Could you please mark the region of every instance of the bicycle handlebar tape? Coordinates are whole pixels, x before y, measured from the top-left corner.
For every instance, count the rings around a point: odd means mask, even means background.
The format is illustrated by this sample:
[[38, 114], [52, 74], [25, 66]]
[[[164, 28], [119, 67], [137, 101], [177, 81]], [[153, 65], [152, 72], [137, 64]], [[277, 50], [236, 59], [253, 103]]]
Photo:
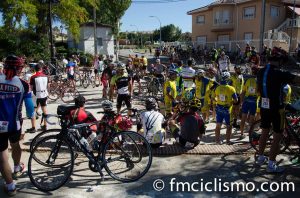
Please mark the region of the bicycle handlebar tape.
[[24, 98], [25, 105], [26, 109], [26, 116], [31, 119], [32, 118], [33, 118], [35, 113], [34, 110], [34, 104], [32, 98]]

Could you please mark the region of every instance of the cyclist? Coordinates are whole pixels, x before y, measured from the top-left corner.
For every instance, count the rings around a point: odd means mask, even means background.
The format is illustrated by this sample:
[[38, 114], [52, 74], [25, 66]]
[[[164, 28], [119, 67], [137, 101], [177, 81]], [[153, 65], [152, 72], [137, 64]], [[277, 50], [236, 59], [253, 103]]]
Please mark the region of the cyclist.
[[167, 67], [163, 64], [161, 64], [160, 59], [156, 59], [156, 64], [154, 66], [154, 74], [159, 80], [162, 85], [164, 81], [164, 76], [163, 74]]
[[233, 112], [233, 122], [232, 126], [235, 128], [239, 128], [240, 127], [237, 123], [237, 119], [240, 111], [240, 95], [242, 92], [244, 84], [244, 80], [243, 76], [241, 72], [241, 66], [239, 65], [235, 65], [234, 67], [235, 73], [231, 76], [230, 81], [231, 81], [230, 85], [234, 87], [236, 91], [238, 98], [238, 102], [233, 105], [232, 114]]
[[215, 131], [215, 139], [217, 144], [221, 144], [220, 137], [220, 131], [223, 121], [224, 120], [225, 120], [226, 128], [227, 128], [226, 133], [226, 142], [227, 144], [231, 144], [230, 140], [232, 129], [232, 108], [233, 104], [238, 102], [238, 98], [235, 90], [234, 87], [230, 86], [228, 83], [230, 79], [230, 73], [228, 72], [223, 72], [221, 76], [221, 80], [220, 85], [216, 88], [215, 92], [216, 108], [216, 121], [217, 123]]
[[282, 86], [289, 83], [300, 83], [300, 77], [289, 72], [279, 70], [280, 62], [282, 58], [280, 54], [273, 54], [268, 60], [269, 63], [263, 68], [259, 72], [257, 78], [258, 92], [260, 95], [260, 104], [261, 122], [262, 134], [259, 140], [259, 148], [257, 161], [257, 165], [262, 165], [267, 161], [267, 157], [263, 155], [265, 148], [271, 125], [272, 123], [273, 135], [273, 139], [272, 144], [269, 155], [269, 160], [267, 168], [267, 172], [275, 173], [278, 172], [283, 172], [285, 169], [276, 165], [276, 157], [278, 153], [279, 147], [279, 143], [282, 137], [284, 118], [284, 104], [282, 90]]
[[218, 57], [217, 62], [217, 67], [220, 75], [221, 73], [222, 75], [222, 72], [226, 71], [230, 71], [230, 63], [231, 65], [229, 57], [226, 55], [224, 51], [222, 51], [220, 56]]
[[112, 78], [115, 65], [115, 63], [110, 62], [107, 67], [103, 70], [101, 77], [101, 83], [103, 86], [103, 91], [102, 89], [103, 97], [105, 100], [107, 97], [107, 93], [108, 87], [110, 83], [111, 78]]
[[[86, 98], [81, 95], [77, 96], [74, 101], [76, 102], [75, 103], [76, 109], [75, 109], [71, 111], [69, 116], [70, 118], [71, 124], [78, 124], [85, 123], [89, 123], [97, 121], [95, 117], [88, 111], [85, 110], [85, 106]], [[92, 129], [96, 129], [94, 125], [90, 128]]]
[[133, 90], [132, 87], [132, 82], [130, 78], [126, 72], [126, 66], [122, 62], [118, 62], [117, 65], [117, 71], [116, 75], [112, 77], [110, 85], [111, 85], [110, 90], [110, 99], [112, 100], [115, 87], [117, 90], [117, 113], [119, 114], [121, 109], [122, 103], [125, 102], [126, 106], [129, 110], [128, 111], [128, 115], [131, 115], [131, 98]]
[[257, 81], [256, 77], [260, 67], [254, 66], [251, 68], [252, 74], [246, 81], [241, 94], [242, 108], [242, 115], [240, 128], [241, 132], [241, 136], [240, 139], [241, 139], [245, 138], [244, 134], [244, 130], [246, 119], [247, 119], [251, 127], [251, 125], [254, 121], [256, 112], [257, 112], [257, 104], [258, 96], [257, 89], [257, 85], [256, 81]]
[[153, 98], [147, 98], [145, 102], [145, 106], [147, 111], [141, 113], [137, 124], [137, 128], [138, 132], [143, 134], [150, 144], [152, 148], [159, 148], [162, 144], [164, 142], [165, 136], [165, 122], [164, 117], [160, 112], [156, 111], [157, 106], [156, 105], [156, 100]]
[[[23, 60], [17, 56], [11, 55], [6, 58], [4, 65], [4, 75], [0, 75], [0, 134], [0, 168], [1, 174], [4, 179], [5, 183], [4, 190], [10, 197], [16, 194], [16, 185], [13, 180], [12, 171], [9, 164], [8, 155], [8, 141], [10, 141], [10, 145], [12, 150], [12, 157], [14, 164], [14, 170], [13, 174], [16, 178], [21, 175], [24, 169], [24, 164], [20, 162], [22, 151], [20, 146], [19, 141], [23, 139], [24, 135], [22, 132], [22, 104], [24, 100], [27, 109], [31, 107], [27, 106], [26, 100], [31, 100], [31, 93], [28, 84], [24, 81], [20, 79], [17, 75], [20, 74], [23, 68]], [[30, 111], [34, 112], [33, 106], [32, 104]]]
[[94, 67], [95, 80], [96, 80], [100, 81], [100, 77], [101, 69], [102, 69], [100, 63], [101, 60], [99, 56], [97, 55], [95, 55], [93, 63]]
[[[212, 121], [215, 122], [216, 116], [216, 103], [214, 99], [215, 95], [214, 97], [215, 88], [217, 87], [212, 88], [214, 89], [210, 89], [210, 90], [207, 94], [209, 97], [209, 105], [212, 106]], [[210, 66], [206, 72], [206, 76], [215, 83], [219, 84], [216, 81], [215, 76], [217, 75], [217, 71], [212, 65], [211, 68]], [[209, 116], [209, 115], [210, 114], [206, 115]]]
[[70, 80], [73, 86], [74, 87], [75, 87], [75, 83], [74, 79], [75, 69], [77, 63], [75, 62], [69, 61], [67, 65], [66, 66], [66, 71], [68, 80]]
[[[30, 86], [32, 91], [36, 98], [36, 102], [35, 111], [36, 113], [38, 111], [39, 107], [41, 107], [43, 114], [46, 115], [47, 113], [47, 109], [48, 85], [48, 77], [43, 73], [41, 64], [37, 64], [35, 67], [35, 69], [36, 73], [30, 79]], [[44, 120], [44, 125], [41, 125], [41, 128], [44, 132], [47, 128], [47, 123], [45, 118]], [[33, 127], [31, 132], [32, 132], [36, 129]]]
[[0, 75], [1, 75], [5, 74], [3, 72], [3, 63], [0, 62]]
[[135, 68], [138, 68], [140, 63], [140, 57], [139, 59], [138, 55], [137, 53], [133, 59], [133, 64]]
[[178, 73], [176, 70], [169, 70], [168, 75], [169, 73], [169, 79], [165, 82], [164, 87], [164, 99], [166, 111], [166, 115], [168, 116], [172, 114], [172, 109], [176, 102], [177, 102], [176, 97], [177, 99], [177, 90], [176, 81]]
[[141, 67], [143, 76], [147, 75], [146, 74], [146, 70], [148, 65], [148, 60], [143, 54], [141, 57], [142, 69]]
[[179, 87], [183, 87], [183, 89], [190, 87], [194, 87], [195, 70], [192, 68], [193, 64], [193, 63], [192, 59], [189, 59], [187, 63], [187, 65], [182, 67], [182, 70], [180, 74], [182, 85], [183, 86], [179, 85], [181, 86]]
[[196, 84], [196, 98], [200, 99], [201, 103], [201, 110], [204, 122], [206, 123], [207, 117], [209, 116], [210, 104], [210, 96], [211, 90], [214, 90], [217, 85], [217, 83], [212, 80], [208, 78], [204, 77], [205, 71], [201, 69], [200, 69], [196, 71], [195, 86]]
[[[180, 144], [183, 147], [187, 149], [192, 149], [198, 145], [199, 144], [203, 134], [205, 134], [205, 125], [201, 117], [197, 112], [201, 107], [201, 103], [199, 99], [194, 98], [194, 99], [190, 101], [188, 111], [186, 112], [179, 112], [179, 114], [174, 114], [169, 122], [169, 126], [173, 135], [176, 140], [176, 142]], [[178, 118], [175, 120], [176, 116]]]
[[251, 49], [251, 54], [249, 58], [249, 62], [254, 66], [260, 66], [260, 57], [256, 51], [255, 47], [253, 45]]
[[140, 95], [141, 93], [141, 83], [139, 73], [139, 69], [132, 64], [132, 59], [128, 59], [127, 62], [126, 68], [128, 75], [130, 78], [132, 82], [133, 87], [134, 85], [134, 81], [137, 81], [139, 90], [138, 94]]

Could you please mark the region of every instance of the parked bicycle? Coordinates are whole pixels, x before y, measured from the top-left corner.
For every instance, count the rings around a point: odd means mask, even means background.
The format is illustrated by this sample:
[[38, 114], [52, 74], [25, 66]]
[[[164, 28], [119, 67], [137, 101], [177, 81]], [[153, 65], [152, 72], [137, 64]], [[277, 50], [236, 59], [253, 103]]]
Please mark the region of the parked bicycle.
[[[150, 168], [152, 163], [152, 151], [150, 146], [146, 139], [141, 135], [132, 131], [121, 131], [117, 132], [116, 128], [105, 121], [100, 121], [87, 124], [82, 124], [74, 125], [68, 128], [68, 123], [65, 118], [74, 107], [74, 106], [59, 105], [57, 111], [58, 115], [48, 115], [47, 120], [51, 117], [56, 117], [60, 119], [61, 129], [60, 134], [47, 136], [38, 142], [31, 152], [28, 163], [28, 174], [33, 185], [43, 191], [51, 191], [59, 188], [67, 182], [73, 171], [75, 157], [74, 150], [78, 152], [82, 152], [89, 162], [89, 168], [94, 172], [98, 172], [103, 180], [104, 177], [102, 170], [104, 168], [111, 177], [122, 182], [132, 182], [138, 180], [146, 174]], [[94, 132], [96, 136], [91, 142], [86, 141], [86, 136], [90, 137]], [[97, 125], [97, 132], [91, 131], [91, 125]]]

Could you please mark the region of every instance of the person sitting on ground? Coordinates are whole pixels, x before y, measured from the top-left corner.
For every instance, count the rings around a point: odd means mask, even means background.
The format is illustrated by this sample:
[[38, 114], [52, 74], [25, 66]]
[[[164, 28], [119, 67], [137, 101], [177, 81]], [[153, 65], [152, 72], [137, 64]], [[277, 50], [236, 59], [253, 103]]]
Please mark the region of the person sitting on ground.
[[[189, 104], [189, 107], [188, 112], [179, 112], [180, 114], [178, 115], [174, 114], [171, 119], [169, 123], [169, 126], [173, 135], [176, 140], [176, 142], [180, 144], [183, 147], [188, 149], [192, 149], [198, 145], [199, 144], [203, 134], [205, 134], [205, 125], [201, 117], [197, 112], [198, 111], [199, 111], [201, 107], [201, 103], [199, 99], [194, 98]], [[174, 118], [178, 117], [176, 120]]]
[[137, 128], [138, 132], [144, 135], [144, 136], [150, 144], [152, 148], [158, 148], [163, 144], [165, 137], [165, 122], [164, 117], [160, 112], [156, 111], [157, 106], [156, 105], [156, 100], [153, 98], [148, 98], [145, 103], [146, 109], [147, 110], [141, 113], [139, 118], [140, 118], [137, 124]]
[[70, 118], [71, 124], [78, 124], [85, 123], [89, 123], [97, 121], [95, 117], [88, 111], [85, 110], [85, 104], [86, 100], [84, 96], [80, 95], [75, 98], [75, 103], [76, 109], [72, 110], [70, 113]]

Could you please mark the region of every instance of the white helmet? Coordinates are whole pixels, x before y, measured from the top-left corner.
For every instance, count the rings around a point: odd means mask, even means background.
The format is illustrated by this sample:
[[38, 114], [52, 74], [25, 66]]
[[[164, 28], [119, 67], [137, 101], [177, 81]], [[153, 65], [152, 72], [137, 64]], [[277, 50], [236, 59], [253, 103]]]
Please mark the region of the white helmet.
[[198, 76], [203, 76], [205, 72], [203, 69], [198, 69], [200, 70], [196, 70], [195, 74]]
[[222, 80], [229, 80], [230, 76], [231, 76], [229, 72], [225, 71], [226, 72], [222, 72], [221, 76]]

